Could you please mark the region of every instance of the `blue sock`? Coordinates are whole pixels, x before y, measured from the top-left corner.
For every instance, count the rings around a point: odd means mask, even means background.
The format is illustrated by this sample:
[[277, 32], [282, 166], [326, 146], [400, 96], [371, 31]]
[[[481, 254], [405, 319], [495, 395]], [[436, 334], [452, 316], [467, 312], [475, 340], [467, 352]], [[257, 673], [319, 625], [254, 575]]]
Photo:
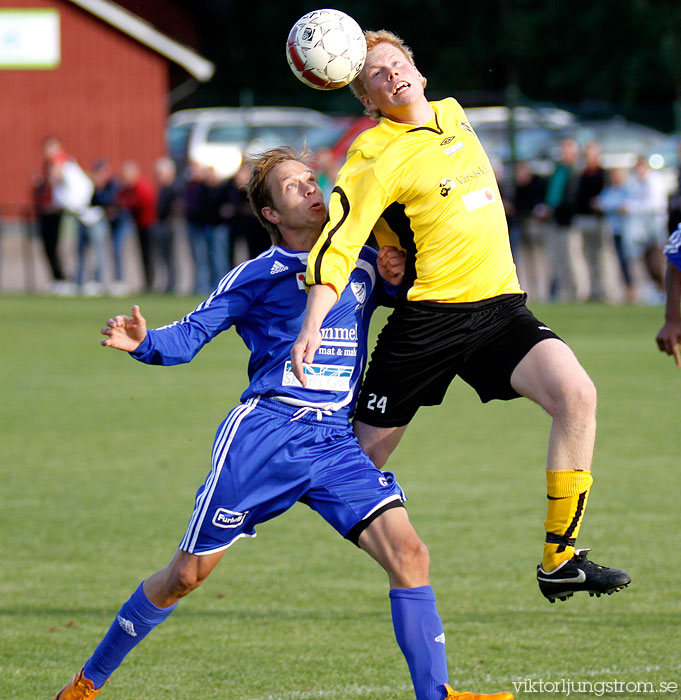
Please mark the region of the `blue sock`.
[[447, 695], [443, 685], [448, 682], [448, 674], [442, 621], [437, 611], [435, 595], [430, 585], [415, 588], [390, 590], [392, 618], [398, 644], [408, 664], [417, 700], [441, 700]]
[[105, 636], [99, 644], [90, 659], [85, 663], [84, 676], [93, 682], [95, 689], [100, 688], [122, 662], [126, 655], [156, 626], [165, 620], [176, 607], [177, 603], [167, 608], [159, 608], [150, 601], [144, 593], [142, 583], [122, 607]]

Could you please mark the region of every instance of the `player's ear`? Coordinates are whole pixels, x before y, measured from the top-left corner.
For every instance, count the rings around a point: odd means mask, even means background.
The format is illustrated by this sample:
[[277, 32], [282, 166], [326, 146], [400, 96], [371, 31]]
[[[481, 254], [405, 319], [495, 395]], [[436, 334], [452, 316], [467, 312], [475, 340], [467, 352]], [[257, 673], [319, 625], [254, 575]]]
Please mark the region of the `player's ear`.
[[375, 105], [367, 94], [360, 95], [360, 99], [365, 109], [370, 110], [375, 110], [377, 109]]
[[262, 207], [261, 212], [262, 216], [269, 222], [273, 224], [278, 225], [281, 221], [280, 217], [277, 211], [270, 207]]

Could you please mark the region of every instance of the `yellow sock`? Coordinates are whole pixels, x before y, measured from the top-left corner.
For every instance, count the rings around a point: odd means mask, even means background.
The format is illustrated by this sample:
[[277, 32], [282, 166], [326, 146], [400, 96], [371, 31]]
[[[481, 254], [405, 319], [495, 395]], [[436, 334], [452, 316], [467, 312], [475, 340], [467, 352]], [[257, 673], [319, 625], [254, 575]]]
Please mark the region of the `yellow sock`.
[[545, 523], [546, 539], [542, 560], [542, 568], [548, 573], [564, 561], [570, 559], [574, 554], [574, 542], [578, 536], [593, 479], [589, 470], [546, 470], [547, 480], [548, 511]]

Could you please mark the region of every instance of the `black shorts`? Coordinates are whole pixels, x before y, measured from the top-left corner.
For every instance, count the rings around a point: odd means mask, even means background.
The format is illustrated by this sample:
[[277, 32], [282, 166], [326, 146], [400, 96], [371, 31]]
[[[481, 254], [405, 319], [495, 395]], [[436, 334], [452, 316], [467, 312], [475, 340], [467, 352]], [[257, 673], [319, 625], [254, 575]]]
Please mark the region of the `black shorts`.
[[396, 308], [380, 333], [365, 377], [354, 418], [376, 427], [393, 427], [407, 425], [420, 406], [441, 404], [450, 382], [458, 375], [476, 390], [482, 402], [498, 399], [507, 400], [519, 397], [509, 382], [513, 370], [532, 347], [544, 339], [559, 337], [537, 319], [527, 307], [525, 294], [508, 294], [473, 303], [447, 304], [428, 302], [409, 302]]

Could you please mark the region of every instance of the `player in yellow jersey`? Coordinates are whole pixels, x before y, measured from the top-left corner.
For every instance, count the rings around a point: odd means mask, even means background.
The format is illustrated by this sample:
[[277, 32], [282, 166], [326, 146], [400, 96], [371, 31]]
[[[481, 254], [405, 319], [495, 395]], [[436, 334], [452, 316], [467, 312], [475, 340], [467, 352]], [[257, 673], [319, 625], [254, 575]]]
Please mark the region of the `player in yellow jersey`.
[[492, 167], [461, 106], [452, 98], [430, 103], [424, 93], [426, 81], [414, 64], [412, 52], [396, 35], [384, 30], [367, 33], [367, 61], [351, 88], [378, 123], [353, 142], [330, 199], [329, 219], [308, 260], [307, 283], [310, 287], [306, 316], [292, 351], [293, 371], [303, 384], [302, 362], [312, 363], [321, 342], [320, 324], [344, 288], [362, 246], [373, 230], [379, 245], [393, 245], [406, 251], [406, 270], [394, 311], [378, 337], [353, 420], [360, 443], [378, 467], [383, 466], [420, 406], [440, 404], [450, 382], [457, 374], [477, 391], [482, 401], [527, 397], [542, 406], [552, 417], [547, 463], [548, 510], [544, 551], [537, 573], [540, 590], [552, 603], [582, 590], [598, 595], [618, 590], [631, 582], [627, 573], [594, 564], [575, 545], [592, 483], [591, 466], [595, 434], [596, 388], [568, 346], [528, 310], [512, 259], [504, 210]]

